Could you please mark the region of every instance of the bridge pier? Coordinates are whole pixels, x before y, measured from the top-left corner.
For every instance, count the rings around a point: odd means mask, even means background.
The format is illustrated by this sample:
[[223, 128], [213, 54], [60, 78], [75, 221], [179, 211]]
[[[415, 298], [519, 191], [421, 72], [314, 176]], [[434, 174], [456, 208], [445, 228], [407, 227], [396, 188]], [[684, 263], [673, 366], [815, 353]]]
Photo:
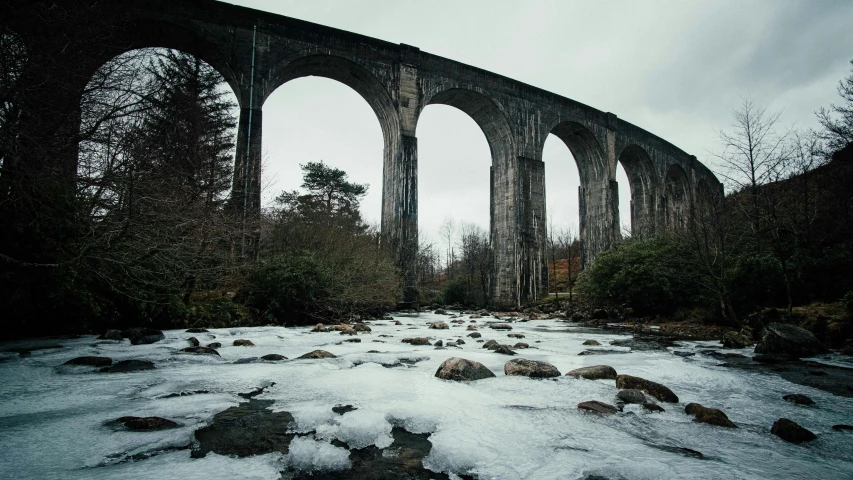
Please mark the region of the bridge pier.
[[231, 206], [236, 218], [243, 223], [243, 232], [240, 251], [242, 257], [254, 258], [257, 254], [258, 243], [260, 236], [260, 220], [261, 206], [260, 202], [261, 180], [262, 109], [258, 107], [253, 108], [243, 107], [240, 112], [237, 129], [237, 136], [235, 152], [235, 161], [232, 187]]
[[383, 195], [381, 229], [381, 237], [384, 246], [392, 251], [404, 282], [404, 296], [403, 301], [405, 308], [418, 308], [418, 292], [416, 284], [417, 273], [416, 268], [418, 248], [418, 215], [417, 172], [418, 168], [417, 149], [417, 138], [413, 135], [400, 134], [394, 145], [390, 148], [386, 144], [383, 178]]

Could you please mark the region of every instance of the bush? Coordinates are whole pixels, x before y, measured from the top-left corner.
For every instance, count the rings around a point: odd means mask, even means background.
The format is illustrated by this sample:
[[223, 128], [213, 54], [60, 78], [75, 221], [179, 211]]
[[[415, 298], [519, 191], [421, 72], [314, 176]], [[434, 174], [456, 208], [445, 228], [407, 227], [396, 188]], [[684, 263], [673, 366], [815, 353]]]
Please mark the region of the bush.
[[257, 322], [290, 325], [297, 325], [344, 320], [357, 316], [378, 316], [392, 309], [399, 295], [400, 281], [393, 264], [387, 259], [378, 255], [365, 257], [357, 255], [348, 256], [348, 252], [326, 252], [296, 251], [271, 257], [253, 266], [246, 272], [244, 284], [237, 293], [235, 300], [248, 307]]
[[468, 296], [468, 291], [466, 283], [462, 280], [457, 279], [449, 282], [445, 285], [444, 294], [444, 302], [446, 305], [459, 304], [465, 304]]
[[610, 307], [625, 305], [633, 309], [637, 315], [669, 314], [681, 306], [688, 306], [695, 302], [698, 296], [695, 288], [685, 278], [689, 273], [674, 263], [680, 254], [676, 243], [664, 238], [654, 239], [631, 239], [624, 242], [617, 247], [602, 253], [586, 269], [580, 277], [576, 288], [591, 305]]
[[748, 314], [765, 307], [774, 306], [781, 306], [786, 303], [785, 292], [785, 285], [780, 262], [770, 254], [755, 254], [742, 256], [738, 261], [730, 277], [730, 283], [731, 299], [735, 309], [741, 315]]
[[841, 298], [841, 304], [848, 316], [853, 317], [853, 291], [849, 291]]

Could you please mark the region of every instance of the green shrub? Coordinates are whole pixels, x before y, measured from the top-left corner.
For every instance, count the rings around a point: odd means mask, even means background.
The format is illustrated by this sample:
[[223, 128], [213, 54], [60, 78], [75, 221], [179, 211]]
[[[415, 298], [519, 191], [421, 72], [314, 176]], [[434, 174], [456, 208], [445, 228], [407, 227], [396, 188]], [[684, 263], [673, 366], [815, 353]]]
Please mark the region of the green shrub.
[[602, 253], [582, 272], [576, 288], [590, 304], [600, 306], [629, 306], [638, 315], [670, 314], [680, 306], [688, 306], [696, 300], [697, 292], [692, 283], [686, 277], [690, 275], [683, 266], [677, 264], [677, 259], [680, 255], [677, 244], [665, 238], [654, 239], [631, 239], [624, 242], [617, 247]]
[[853, 317], [853, 291], [848, 291], [841, 299], [842, 306], [849, 317]]
[[741, 315], [748, 314], [765, 307], [780, 306], [785, 304], [785, 285], [780, 262], [770, 254], [753, 254], [740, 257], [730, 276], [730, 285], [731, 299], [735, 308]]
[[457, 279], [449, 282], [445, 285], [444, 294], [444, 303], [448, 305], [457, 304], [465, 304], [468, 294], [467, 284], [462, 280]]

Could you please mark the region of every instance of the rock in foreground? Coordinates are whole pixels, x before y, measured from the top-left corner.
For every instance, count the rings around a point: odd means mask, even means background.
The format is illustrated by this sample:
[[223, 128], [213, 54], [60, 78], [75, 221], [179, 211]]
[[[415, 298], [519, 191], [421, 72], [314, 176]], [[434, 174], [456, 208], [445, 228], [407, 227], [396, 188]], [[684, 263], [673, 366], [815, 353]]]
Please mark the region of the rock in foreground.
[[575, 369], [566, 373], [567, 376], [581, 377], [587, 379], [617, 379], [617, 373], [613, 367], [606, 365], [598, 365], [596, 366], [591, 366]]
[[694, 416], [694, 421], [697, 422], [730, 428], [738, 428], [734, 423], [730, 421], [725, 413], [718, 409], [710, 408], [705, 407], [697, 403], [690, 403], [685, 408], [685, 413]]
[[677, 403], [679, 398], [666, 386], [638, 377], [622, 374], [616, 376], [616, 386], [620, 389], [635, 389], [640, 390], [664, 402]]
[[289, 446], [294, 435], [287, 432], [294, 418], [288, 411], [273, 412], [267, 408], [274, 403], [270, 400], [258, 400], [250, 399], [250, 401], [228, 409], [215, 415], [210, 425], [194, 432], [196, 441], [191, 454], [193, 458], [201, 458], [211, 451], [220, 455], [234, 455], [241, 457], [275, 452], [288, 453]]
[[634, 389], [626, 389], [620, 390], [617, 394], [617, 398], [623, 402], [631, 404], [642, 404], [649, 403], [645, 395], [642, 391]]
[[558, 369], [550, 363], [519, 358], [510, 360], [504, 364], [504, 368], [505, 374], [509, 376], [525, 376], [533, 378], [547, 378], [558, 377], [561, 375]]
[[437, 370], [435, 376], [441, 379], [459, 381], [472, 381], [482, 379], [495, 377], [495, 374], [481, 363], [457, 357], [453, 357], [444, 361]]
[[817, 438], [813, 433], [796, 423], [786, 418], [781, 418], [772, 425], [771, 433], [778, 436], [788, 442], [798, 444], [814, 440]]
[[761, 342], [755, 346], [755, 353], [764, 354], [782, 354], [792, 358], [808, 357], [827, 352], [827, 348], [809, 331], [793, 325], [777, 323], [771, 323], [765, 327]]

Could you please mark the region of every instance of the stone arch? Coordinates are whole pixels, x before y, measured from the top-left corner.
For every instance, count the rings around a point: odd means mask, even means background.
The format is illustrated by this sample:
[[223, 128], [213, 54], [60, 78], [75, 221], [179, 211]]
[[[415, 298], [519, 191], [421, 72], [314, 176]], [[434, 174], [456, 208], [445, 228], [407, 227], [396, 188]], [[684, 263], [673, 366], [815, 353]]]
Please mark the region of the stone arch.
[[102, 50], [92, 60], [89, 73], [85, 81], [92, 77], [94, 73], [111, 59], [130, 51], [147, 48], [164, 48], [177, 50], [192, 55], [208, 64], [222, 76], [235, 94], [241, 107], [245, 107], [245, 100], [237, 74], [234, 67], [228, 60], [224, 52], [215, 44], [192, 30], [173, 23], [150, 20], [139, 20], [121, 24], [117, 29], [116, 39], [110, 41], [110, 46]]
[[692, 195], [691, 195], [689, 182], [685, 171], [680, 165], [674, 164], [667, 169], [665, 180], [665, 215], [667, 227], [670, 231], [677, 231], [682, 229], [686, 224], [688, 218]]
[[608, 169], [605, 158], [604, 150], [593, 132], [582, 124], [575, 121], [562, 121], [548, 131], [558, 137], [568, 147], [576, 161], [582, 185], [588, 185], [593, 178], [604, 178]]
[[282, 66], [273, 69], [274, 73], [273, 77], [269, 79], [259, 104], [263, 104], [266, 100], [277, 88], [294, 79], [310, 76], [318, 76], [335, 80], [355, 90], [371, 107], [375, 113], [382, 129], [385, 145], [386, 157], [390, 154], [390, 150], [399, 138], [399, 115], [389, 92], [376, 76], [360, 65], [341, 56], [333, 55], [308, 54], [289, 61]]
[[633, 236], [639, 236], [653, 234], [655, 230], [656, 193], [659, 189], [658, 175], [655, 170], [651, 158], [645, 149], [635, 144], [627, 145], [620, 153], [618, 159], [628, 176], [631, 199], [631, 232]]
[[470, 116], [478, 125], [485, 136], [491, 150], [493, 166], [496, 160], [511, 158], [515, 152], [515, 146], [514, 137], [507, 117], [495, 101], [483, 94], [473, 90], [461, 88], [447, 88], [433, 93], [424, 100], [424, 107], [433, 104], [440, 104], [455, 107]]

